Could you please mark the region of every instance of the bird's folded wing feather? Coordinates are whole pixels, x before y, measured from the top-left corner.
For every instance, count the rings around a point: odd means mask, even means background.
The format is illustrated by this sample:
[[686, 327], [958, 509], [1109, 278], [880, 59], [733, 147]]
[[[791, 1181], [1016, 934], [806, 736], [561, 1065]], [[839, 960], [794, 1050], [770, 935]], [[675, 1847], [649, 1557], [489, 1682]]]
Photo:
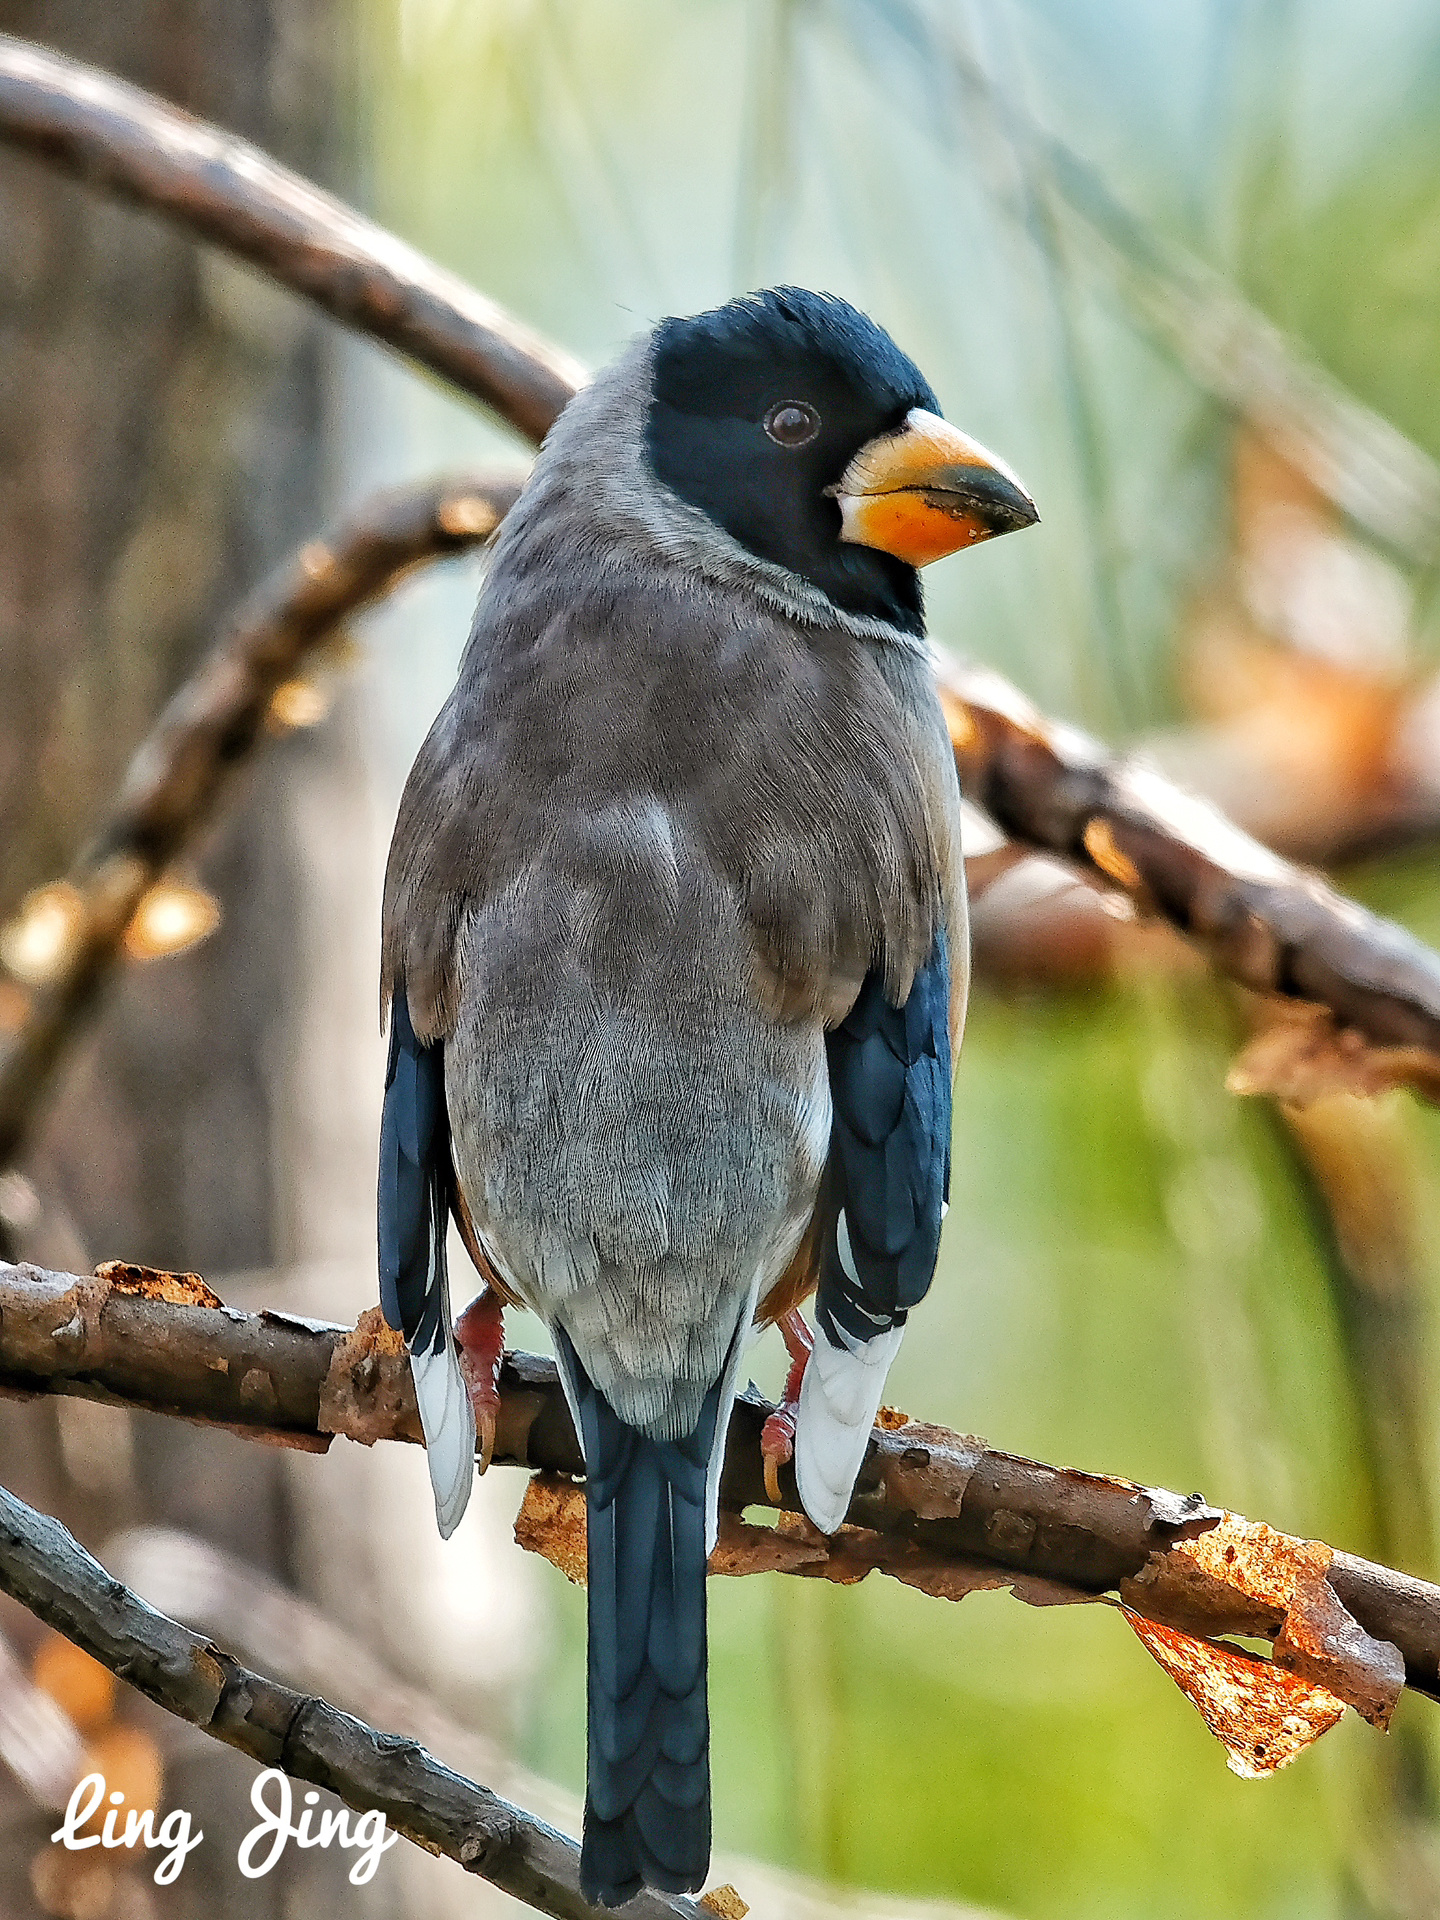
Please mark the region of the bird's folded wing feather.
[[819, 1272], [815, 1346], [802, 1386], [796, 1440], [796, 1478], [803, 1504], [815, 1523], [830, 1532], [842, 1523], [908, 1311], [924, 1297], [933, 1274], [949, 1180], [951, 1114], [950, 971], [944, 928], [937, 928], [934, 947], [902, 1007], [890, 1004], [880, 971], [871, 971], [848, 1017], [826, 1038], [833, 1112], [831, 1150], [817, 1215]]
[[380, 1288], [385, 1320], [404, 1335], [411, 1358], [440, 1532], [448, 1538], [464, 1513], [474, 1476], [475, 1420], [452, 1339], [445, 1242], [454, 1183], [445, 1095], [443, 1041], [424, 1046], [416, 1037], [402, 982], [393, 995], [390, 1013], [390, 1048], [382, 1114], [378, 1201]]

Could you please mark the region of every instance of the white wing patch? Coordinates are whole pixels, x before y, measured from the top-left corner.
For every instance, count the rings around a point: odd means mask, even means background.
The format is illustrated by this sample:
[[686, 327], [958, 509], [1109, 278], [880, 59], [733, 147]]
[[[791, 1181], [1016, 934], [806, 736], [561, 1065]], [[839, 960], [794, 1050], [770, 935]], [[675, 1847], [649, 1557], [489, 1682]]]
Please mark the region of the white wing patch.
[[437, 1527], [443, 1539], [451, 1537], [466, 1510], [474, 1481], [476, 1434], [473, 1406], [460, 1370], [451, 1329], [447, 1283], [441, 1305], [443, 1344], [441, 1353], [413, 1351], [410, 1357], [436, 1511]]
[[[834, 1533], [843, 1522], [880, 1404], [888, 1371], [903, 1338], [903, 1323], [861, 1342], [840, 1334], [847, 1344], [837, 1349], [823, 1328], [817, 1325], [815, 1344], [803, 1376], [796, 1426], [795, 1465], [798, 1491], [807, 1515], [825, 1533]], [[843, 1209], [837, 1223], [837, 1245], [842, 1265], [853, 1279], [853, 1256]]]

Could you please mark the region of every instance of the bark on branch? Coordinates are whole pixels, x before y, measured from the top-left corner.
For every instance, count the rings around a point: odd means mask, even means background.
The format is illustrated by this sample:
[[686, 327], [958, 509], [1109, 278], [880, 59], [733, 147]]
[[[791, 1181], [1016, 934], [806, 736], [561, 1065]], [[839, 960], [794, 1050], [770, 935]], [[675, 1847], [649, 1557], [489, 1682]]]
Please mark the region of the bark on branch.
[[[731, 1525], [714, 1571], [777, 1570], [847, 1582], [878, 1569], [937, 1596], [957, 1598], [984, 1585], [1007, 1584], [1040, 1604], [1119, 1593], [1134, 1615], [1189, 1632], [1236, 1634], [1294, 1643], [1301, 1624], [1291, 1604], [1299, 1579], [1311, 1602], [1323, 1582], [1364, 1637], [1398, 1653], [1391, 1678], [1440, 1699], [1440, 1587], [1328, 1548], [1256, 1528], [1188, 1496], [1000, 1453], [979, 1440], [887, 1413], [872, 1439], [845, 1530], [827, 1545], [801, 1522], [766, 1528]], [[323, 1451], [336, 1433], [358, 1441], [419, 1440], [420, 1429], [404, 1345], [372, 1309], [353, 1329], [288, 1316], [223, 1309], [200, 1280], [111, 1264], [90, 1278], [0, 1264], [0, 1391], [75, 1395], [220, 1425], [259, 1440]], [[583, 1462], [552, 1361], [511, 1353], [504, 1363], [495, 1459], [568, 1481], [583, 1475]], [[732, 1515], [767, 1505], [758, 1441], [769, 1405], [748, 1395], [737, 1404], [729, 1436], [721, 1501]], [[1206, 1535], [1245, 1558], [1258, 1532], [1268, 1540], [1268, 1579], [1241, 1588], [1195, 1556]], [[537, 1520], [537, 1545], [547, 1552], [571, 1520], [557, 1499]], [[1363, 1648], [1357, 1664], [1383, 1692], [1386, 1659]], [[799, 1514], [792, 1474], [782, 1476], [786, 1511]], [[1290, 1585], [1283, 1593], [1270, 1576], [1283, 1560]], [[1295, 1670], [1313, 1672], [1316, 1661], [1300, 1655]]]
[[1213, 809], [1136, 760], [1115, 754], [1074, 729], [1049, 720], [1000, 675], [936, 654], [936, 667], [964, 791], [1014, 840], [1060, 855], [1153, 913], [1157, 911], [1206, 952], [1218, 969], [1247, 988], [1326, 1006], [1339, 1026], [1362, 1035], [1372, 1048], [1396, 1054], [1394, 1074], [1433, 1099], [1440, 1095], [1440, 955], [1415, 937], [1336, 892], [1322, 879], [1271, 852]]
[[[416, 1741], [378, 1731], [323, 1701], [253, 1672], [202, 1636], [148, 1606], [82, 1549], [64, 1527], [0, 1488], [0, 1588], [166, 1710], [262, 1763], [334, 1793], [358, 1812], [381, 1808], [390, 1827], [433, 1853], [443, 1854], [530, 1906], [562, 1920], [589, 1920], [594, 1911], [579, 1893], [578, 1845], [528, 1813], [441, 1765]], [[647, 1920], [706, 1920], [698, 1903], [645, 1891], [628, 1911]]]
[[0, 1029], [0, 1169], [17, 1159], [63, 1051], [93, 1006], [118, 959], [127, 930], [151, 885], [214, 818], [235, 774], [262, 741], [273, 696], [348, 618], [392, 589], [412, 568], [485, 541], [514, 502], [523, 476], [498, 472], [459, 477], [375, 496], [333, 532], [306, 545], [241, 607], [213, 652], [167, 705], [132, 762], [111, 814], [72, 870], [63, 899], [70, 930], [51, 970], [30, 989], [21, 1020], [8, 1034]]
[[107, 74], [11, 36], [0, 35], [0, 137], [116, 195], [156, 211], [272, 275], [363, 335], [382, 341], [488, 405], [536, 443], [586, 376], [579, 364], [457, 277], [253, 146]]

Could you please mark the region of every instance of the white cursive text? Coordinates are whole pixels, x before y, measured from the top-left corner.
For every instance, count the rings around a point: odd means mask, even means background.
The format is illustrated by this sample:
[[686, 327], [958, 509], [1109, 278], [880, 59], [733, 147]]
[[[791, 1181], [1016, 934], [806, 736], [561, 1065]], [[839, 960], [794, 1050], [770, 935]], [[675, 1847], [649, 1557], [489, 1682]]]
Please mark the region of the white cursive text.
[[[279, 1768], [262, 1771], [252, 1784], [251, 1803], [262, 1818], [244, 1837], [237, 1856], [239, 1871], [250, 1880], [268, 1875], [292, 1838], [300, 1848], [339, 1846], [360, 1851], [348, 1877], [353, 1886], [365, 1885], [374, 1877], [381, 1855], [396, 1843], [399, 1834], [387, 1833], [385, 1814], [376, 1808], [355, 1817], [353, 1828], [349, 1811], [343, 1807], [314, 1814], [320, 1795], [308, 1790], [298, 1824], [292, 1824], [293, 1797], [290, 1781]], [[204, 1841], [203, 1831], [193, 1832], [190, 1812], [173, 1809], [157, 1828], [154, 1809], [129, 1809], [120, 1817], [125, 1795], [117, 1791], [108, 1794], [109, 1805], [99, 1832], [84, 1833], [106, 1798], [106, 1780], [100, 1773], [90, 1773], [77, 1784], [69, 1800], [61, 1826], [50, 1839], [75, 1852], [92, 1847], [166, 1849], [153, 1875], [156, 1885], [169, 1885], [177, 1878], [189, 1853]], [[274, 1807], [268, 1803], [265, 1790], [273, 1783], [277, 1791]]]
[[106, 1782], [102, 1774], [90, 1773], [77, 1784], [68, 1802], [62, 1826], [50, 1838], [71, 1850], [83, 1850], [96, 1845], [106, 1848], [157, 1847], [167, 1848], [153, 1875], [156, 1885], [168, 1885], [178, 1877], [187, 1856], [204, 1838], [203, 1831], [191, 1835], [191, 1815], [178, 1808], [170, 1812], [156, 1831], [154, 1809], [129, 1809], [125, 1814], [123, 1830], [118, 1827], [118, 1809], [124, 1802], [123, 1792], [110, 1792], [109, 1805], [100, 1834], [83, 1835], [83, 1831], [106, 1796]]
[[[282, 1854], [288, 1840], [293, 1838], [299, 1848], [329, 1847], [336, 1839], [342, 1847], [363, 1849], [348, 1875], [351, 1885], [360, 1886], [372, 1880], [383, 1852], [396, 1844], [398, 1834], [386, 1834], [385, 1814], [377, 1808], [358, 1816], [352, 1833], [348, 1809], [325, 1810], [319, 1817], [318, 1831], [312, 1831], [313, 1810], [320, 1796], [312, 1790], [304, 1794], [305, 1808], [297, 1825], [291, 1825], [292, 1793], [290, 1781], [282, 1770], [273, 1767], [259, 1774], [252, 1785], [251, 1804], [263, 1819], [245, 1835], [237, 1857], [241, 1874], [254, 1880], [268, 1873]], [[273, 1811], [266, 1799], [266, 1786], [273, 1781], [277, 1788], [277, 1803]], [[258, 1863], [254, 1857], [257, 1845], [268, 1837], [270, 1846]]]

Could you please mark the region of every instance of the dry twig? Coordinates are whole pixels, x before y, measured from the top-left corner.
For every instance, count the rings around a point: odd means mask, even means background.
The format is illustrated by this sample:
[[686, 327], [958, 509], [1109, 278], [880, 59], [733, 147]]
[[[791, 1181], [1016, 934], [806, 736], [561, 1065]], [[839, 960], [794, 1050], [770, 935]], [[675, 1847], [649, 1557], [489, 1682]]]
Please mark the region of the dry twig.
[[488, 539], [518, 494], [520, 478], [493, 472], [383, 494], [366, 503], [330, 536], [309, 543], [239, 610], [218, 646], [168, 704], [132, 762], [111, 814], [60, 890], [67, 928], [52, 965], [28, 993], [15, 992], [20, 1015], [9, 1033], [0, 1028], [0, 1169], [16, 1160], [63, 1051], [92, 1007], [120, 956], [125, 935], [152, 884], [213, 818], [233, 776], [261, 740], [273, 697], [346, 619], [388, 592], [416, 566]]

